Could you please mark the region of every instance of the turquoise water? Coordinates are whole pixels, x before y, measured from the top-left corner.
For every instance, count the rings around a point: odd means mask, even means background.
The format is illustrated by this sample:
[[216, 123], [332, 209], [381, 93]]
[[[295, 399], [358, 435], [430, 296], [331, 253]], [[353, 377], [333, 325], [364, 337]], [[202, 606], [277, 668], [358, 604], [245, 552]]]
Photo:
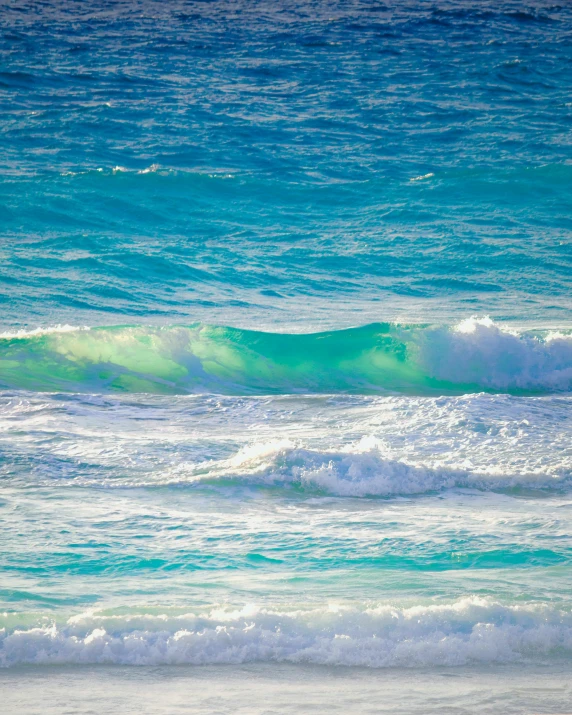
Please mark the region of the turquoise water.
[[[431, 673], [473, 678], [484, 713], [489, 685], [512, 713], [525, 706], [517, 670], [551, 683], [562, 681], [572, 653], [572, 291], [571, 9], [553, 4], [442, 2], [368, 3], [117, 2], [95, 3], [4, 3], [0, 15], [0, 482], [0, 664], [25, 683], [32, 664], [57, 666], [55, 678], [81, 663], [93, 691], [114, 666], [127, 683], [129, 666], [206, 666], [186, 674], [213, 683], [248, 672], [278, 692], [283, 678], [299, 679], [299, 665], [327, 666], [341, 677], [364, 679], [354, 711], [369, 712], [380, 689], [366, 673], [390, 673], [395, 700], [418, 668], [417, 713], [425, 695], [462, 712], [471, 696], [435, 694]], [[341, 702], [336, 690], [319, 698], [325, 713]], [[324, 687], [331, 671], [316, 671], [307, 688]], [[490, 675], [502, 664], [515, 691]]]
[[61, 328], [0, 333], [0, 384], [9, 387], [51, 391], [156, 393], [176, 394], [213, 392], [223, 394], [358, 393], [460, 394], [481, 391], [521, 394], [543, 394], [569, 392], [572, 385], [572, 330], [513, 332], [504, 330], [488, 319], [471, 318], [453, 326], [408, 325], [395, 323], [375, 324], [358, 328], [317, 333], [272, 333], [200, 324], [170, 327], [127, 326], [87, 329]]

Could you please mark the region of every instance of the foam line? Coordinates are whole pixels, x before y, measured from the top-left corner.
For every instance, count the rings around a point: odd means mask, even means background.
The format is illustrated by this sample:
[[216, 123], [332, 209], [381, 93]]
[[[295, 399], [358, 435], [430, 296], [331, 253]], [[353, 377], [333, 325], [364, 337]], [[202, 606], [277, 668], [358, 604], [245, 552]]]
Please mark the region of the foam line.
[[250, 606], [237, 610], [214, 609], [204, 614], [164, 615], [139, 614], [108, 616], [89, 613], [71, 617], [65, 623], [38, 626], [5, 628], [0, 631], [0, 664], [5, 667], [26, 663], [57, 664], [72, 663], [140, 665], [180, 664], [217, 664], [268, 661], [371, 667], [447, 665], [506, 662], [572, 651], [572, 612], [545, 605], [507, 605], [487, 599], [470, 597], [445, 605], [423, 605], [401, 608], [386, 604], [371, 606], [328, 606], [291, 611]]

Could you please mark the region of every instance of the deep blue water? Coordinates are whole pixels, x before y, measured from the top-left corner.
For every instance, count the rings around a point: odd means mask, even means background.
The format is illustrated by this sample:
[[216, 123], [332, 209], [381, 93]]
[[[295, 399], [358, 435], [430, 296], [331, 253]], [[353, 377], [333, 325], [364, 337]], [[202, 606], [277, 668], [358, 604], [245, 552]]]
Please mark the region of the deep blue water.
[[551, 3], [342, 2], [24, 2], [2, 3], [2, 37], [0, 47], [1, 177], [0, 194], [4, 325], [33, 327], [61, 321], [86, 323], [212, 321], [249, 326], [341, 327], [392, 318], [455, 321], [459, 314], [489, 313], [493, 318], [569, 324], [572, 82], [572, 8]]
[[572, 653], [572, 313], [572, 42], [572, 7], [553, 3], [479, 2], [23, 2], [0, 3], [0, 666], [34, 663], [211, 664], [263, 661], [380, 667], [457, 666], [524, 661], [560, 672]]

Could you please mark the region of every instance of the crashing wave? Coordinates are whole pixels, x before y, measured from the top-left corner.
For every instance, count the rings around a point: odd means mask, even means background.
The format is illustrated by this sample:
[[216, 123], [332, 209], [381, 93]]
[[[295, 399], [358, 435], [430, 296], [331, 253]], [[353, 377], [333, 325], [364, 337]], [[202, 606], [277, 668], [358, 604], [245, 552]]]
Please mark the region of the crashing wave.
[[199, 324], [159, 328], [146, 326], [121, 326], [74, 330], [66, 328], [0, 336], [0, 387], [46, 391], [100, 392], [120, 391], [172, 394], [197, 393], [244, 394], [337, 393], [371, 394], [393, 392], [409, 394], [461, 394], [483, 391], [519, 394], [565, 392], [572, 390], [572, 334], [552, 331], [519, 333], [501, 328], [488, 319], [471, 318], [453, 327], [443, 327], [382, 323], [351, 329], [311, 334], [276, 334]]
[[[325, 495], [337, 497], [382, 497], [419, 495], [453, 489], [470, 489], [488, 492], [499, 491], [530, 491], [563, 492], [572, 489], [572, 471], [569, 460], [565, 459], [553, 467], [544, 466], [526, 470], [509, 469], [502, 465], [468, 469], [446, 464], [430, 464], [418, 459], [417, 463], [394, 456], [376, 437], [365, 437], [340, 449], [322, 450], [301, 446], [288, 439], [252, 443], [241, 449], [231, 458], [193, 462], [184, 461], [172, 468], [146, 474], [138, 472], [128, 476], [121, 472], [119, 476], [103, 476], [99, 473], [80, 475], [65, 484], [90, 486], [95, 484], [109, 488], [138, 488], [151, 486], [279, 488], [297, 490], [309, 495]], [[53, 476], [39, 482], [52, 485]]]
[[[547, 470], [525, 473], [504, 473], [500, 471], [477, 471], [444, 466], [423, 466], [392, 457], [376, 438], [367, 437], [340, 450], [322, 451], [298, 446], [290, 440], [279, 440], [246, 446], [230, 459], [199, 466], [185, 475], [175, 475], [168, 479], [172, 484], [201, 484], [227, 480], [251, 486], [283, 486], [300, 488], [308, 492], [316, 492], [345, 497], [390, 496], [420, 494], [454, 488], [468, 488], [486, 491], [516, 489], [549, 490], [568, 489], [572, 484], [572, 474], [569, 469]], [[135, 484], [140, 487], [142, 483], [136, 480]]]
[[135, 614], [125, 615], [104, 615], [91, 612], [75, 616], [62, 623], [31, 627], [13, 626], [0, 629], [0, 665], [6, 667], [22, 664], [62, 664], [66, 663], [144, 665], [181, 664], [223, 664], [265, 661], [382, 668], [396, 666], [409, 667], [509, 662], [572, 651], [572, 611], [545, 605], [507, 605], [484, 598], [468, 597], [450, 604], [398, 607], [386, 604], [362, 606], [334, 605], [287, 610], [249, 606], [237, 610], [215, 609], [202, 614], [164, 615]]

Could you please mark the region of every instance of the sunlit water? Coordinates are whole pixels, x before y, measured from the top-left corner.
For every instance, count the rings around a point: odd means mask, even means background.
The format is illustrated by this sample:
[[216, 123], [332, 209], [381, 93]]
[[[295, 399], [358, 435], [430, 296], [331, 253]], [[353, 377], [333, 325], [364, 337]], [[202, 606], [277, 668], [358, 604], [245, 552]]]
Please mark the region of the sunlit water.
[[572, 482], [571, 153], [572, 12], [566, 4], [464, 3], [105, 3], [2, 3], [0, 48], [0, 463], [1, 573], [0, 688], [14, 712], [98, 711], [140, 712], [143, 690], [151, 712], [302, 712], [309, 702], [316, 712], [379, 712], [381, 699], [387, 712], [566, 712], [572, 651]]

